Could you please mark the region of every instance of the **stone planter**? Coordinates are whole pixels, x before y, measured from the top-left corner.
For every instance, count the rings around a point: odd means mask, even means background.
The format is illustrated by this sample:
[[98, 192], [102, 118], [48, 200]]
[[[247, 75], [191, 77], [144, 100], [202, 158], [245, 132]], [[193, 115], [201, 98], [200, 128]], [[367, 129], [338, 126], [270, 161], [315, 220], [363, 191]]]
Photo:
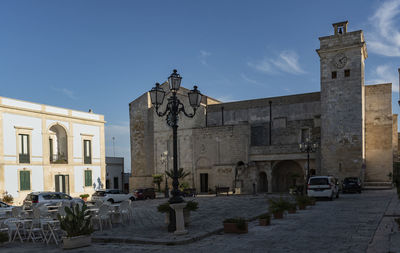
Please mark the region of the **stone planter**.
[[245, 228], [246, 229], [242, 230], [238, 228], [236, 223], [223, 223], [224, 227], [224, 233], [235, 233], [239, 234], [248, 233], [248, 224], [246, 221], [245, 226]]
[[185, 226], [188, 226], [190, 223], [190, 212], [189, 210], [185, 210], [185, 208], [183, 212], [184, 216], [184, 220]]
[[270, 225], [270, 219], [259, 219], [259, 225], [262, 226], [266, 226]]
[[64, 237], [62, 238], [63, 244], [63, 249], [71, 249], [83, 247], [92, 245], [91, 244], [91, 235], [81, 235], [83, 236], [71, 237]]
[[283, 217], [283, 211], [276, 211], [278, 212], [273, 212], [274, 219], [282, 219]]

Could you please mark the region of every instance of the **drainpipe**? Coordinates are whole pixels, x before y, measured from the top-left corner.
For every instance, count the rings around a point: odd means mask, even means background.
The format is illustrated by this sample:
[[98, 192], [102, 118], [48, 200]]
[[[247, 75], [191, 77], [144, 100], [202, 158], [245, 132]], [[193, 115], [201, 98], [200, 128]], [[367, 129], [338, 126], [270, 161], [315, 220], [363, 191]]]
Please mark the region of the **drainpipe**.
[[272, 136], [272, 101], [269, 101], [269, 110], [270, 108], [269, 114], [270, 118], [269, 125], [269, 144], [271, 147], [272, 143], [272, 138], [271, 140]]

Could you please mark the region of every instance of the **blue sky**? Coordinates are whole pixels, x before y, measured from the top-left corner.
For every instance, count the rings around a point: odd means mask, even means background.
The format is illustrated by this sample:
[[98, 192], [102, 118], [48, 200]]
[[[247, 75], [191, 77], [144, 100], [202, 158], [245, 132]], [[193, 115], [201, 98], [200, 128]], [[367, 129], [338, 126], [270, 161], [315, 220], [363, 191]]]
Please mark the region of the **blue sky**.
[[333, 32], [332, 23], [349, 20], [349, 31], [363, 29], [365, 34], [369, 56], [366, 62], [366, 84], [393, 82], [393, 112], [398, 114], [398, 69], [400, 65], [400, 0], [376, 1], [355, 0], [321, 1], [257, 1], [231, 0], [173, 1], [71, 0], [11, 1], [2, 0], [0, 4], [0, 95], [35, 102], [85, 111], [91, 108], [96, 113], [104, 114], [106, 121], [106, 155], [113, 155], [112, 137], [115, 137], [115, 155], [125, 157], [126, 170], [130, 169], [129, 140], [129, 122], [128, 103], [153, 87], [154, 83], [165, 81], [174, 67], [183, 75], [183, 86], [190, 87], [197, 83], [201, 92], [224, 101], [231, 101], [320, 91], [319, 58], [315, 50], [320, 47], [318, 37], [329, 35]]

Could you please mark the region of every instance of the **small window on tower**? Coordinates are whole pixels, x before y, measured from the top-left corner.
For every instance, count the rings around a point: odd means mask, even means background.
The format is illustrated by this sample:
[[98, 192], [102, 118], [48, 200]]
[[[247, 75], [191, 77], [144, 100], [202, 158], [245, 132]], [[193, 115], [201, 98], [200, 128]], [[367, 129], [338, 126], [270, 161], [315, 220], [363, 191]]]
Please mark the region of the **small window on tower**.
[[344, 71], [344, 76], [346, 77], [350, 77], [350, 71], [351, 70], [347, 69], [345, 70]]
[[337, 77], [337, 73], [338, 72], [334, 71], [332, 73], [332, 79], [336, 79]]

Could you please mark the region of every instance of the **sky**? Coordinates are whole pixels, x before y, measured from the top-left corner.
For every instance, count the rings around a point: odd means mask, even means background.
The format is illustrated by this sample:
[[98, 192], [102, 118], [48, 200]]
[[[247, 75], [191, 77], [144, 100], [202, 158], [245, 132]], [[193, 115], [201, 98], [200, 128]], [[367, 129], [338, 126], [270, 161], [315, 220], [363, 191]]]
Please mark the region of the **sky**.
[[349, 20], [348, 31], [363, 30], [367, 44], [368, 58], [365, 63], [365, 84], [393, 82], [393, 113], [399, 113], [398, 92], [400, 57], [400, 0], [371, 1], [361, 0], [338, 0], [334, 1], [316, 0], [299, 1], [229, 0], [206, 0], [198, 1], [176, 0], [148, 0], [144, 1], [124, 0], [1, 0], [0, 8], [0, 96], [84, 111], [92, 110], [105, 116], [106, 156], [124, 156], [126, 172], [130, 170], [129, 103], [152, 88], [156, 82], [164, 82], [175, 67], [183, 78], [182, 85], [189, 88], [196, 84], [202, 93], [225, 102], [320, 91], [320, 79], [319, 58], [315, 50], [319, 48], [319, 37], [333, 34], [332, 23]]

